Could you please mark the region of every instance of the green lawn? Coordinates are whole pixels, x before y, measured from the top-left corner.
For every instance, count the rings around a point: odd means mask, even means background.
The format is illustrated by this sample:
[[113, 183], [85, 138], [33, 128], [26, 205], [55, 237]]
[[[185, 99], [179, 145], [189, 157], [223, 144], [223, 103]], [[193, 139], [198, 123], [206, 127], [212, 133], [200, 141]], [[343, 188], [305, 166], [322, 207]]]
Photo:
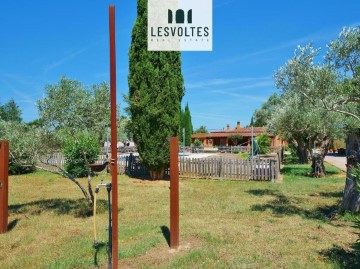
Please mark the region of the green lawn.
[[[338, 215], [331, 222], [326, 217], [337, 209], [344, 185], [345, 175], [335, 168], [328, 166], [328, 178], [314, 179], [302, 175], [309, 170], [308, 166], [289, 165], [284, 168], [284, 183], [222, 181], [210, 180], [180, 180], [180, 239], [181, 249], [177, 252], [170, 252], [167, 244], [169, 221], [169, 181], [144, 181], [119, 175], [119, 244], [120, 268], [352, 268], [359, 268], [359, 259], [352, 252], [351, 245], [358, 239], [351, 222]], [[107, 259], [105, 246], [97, 254], [93, 248], [92, 217], [83, 217], [84, 207], [80, 190], [72, 182], [52, 174], [39, 172], [28, 175], [10, 177], [10, 214], [9, 219], [11, 231], [4, 235], [0, 235], [0, 268], [95, 268], [97, 263], [102, 268], [106, 268]], [[99, 196], [101, 212], [98, 216], [99, 238], [106, 242], [106, 191], [102, 189]], [[111, 180], [107, 175], [101, 175], [94, 180]]]

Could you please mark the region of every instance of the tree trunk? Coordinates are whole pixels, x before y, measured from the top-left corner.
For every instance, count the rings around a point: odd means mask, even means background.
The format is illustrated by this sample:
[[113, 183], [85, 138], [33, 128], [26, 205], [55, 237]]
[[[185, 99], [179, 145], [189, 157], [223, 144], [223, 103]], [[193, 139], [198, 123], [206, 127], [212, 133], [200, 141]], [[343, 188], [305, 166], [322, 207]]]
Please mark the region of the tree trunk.
[[320, 151], [312, 156], [312, 172], [311, 174], [312, 176], [317, 178], [324, 177], [326, 174], [324, 162], [325, 157], [329, 149], [331, 140], [326, 137], [321, 141], [321, 143], [319, 147]]
[[355, 134], [350, 134], [347, 139], [347, 146], [346, 150], [347, 158], [347, 171], [346, 182], [342, 201], [341, 206], [342, 209], [351, 211], [353, 213], [360, 213], [360, 194], [357, 190], [357, 184], [354, 178], [351, 174], [351, 170], [356, 167], [360, 160], [360, 133], [359, 131]]
[[297, 139], [296, 140], [296, 145], [297, 153], [300, 163], [309, 163], [311, 160], [311, 146], [307, 145], [310, 143], [307, 143], [303, 142], [301, 138]]
[[152, 180], [160, 180], [164, 179], [165, 168], [163, 167], [158, 171], [150, 171], [150, 175]]
[[312, 171], [311, 176], [316, 178], [320, 178], [325, 176], [326, 175], [324, 163], [324, 156], [320, 154], [315, 154], [312, 158], [312, 167], [311, 165]]

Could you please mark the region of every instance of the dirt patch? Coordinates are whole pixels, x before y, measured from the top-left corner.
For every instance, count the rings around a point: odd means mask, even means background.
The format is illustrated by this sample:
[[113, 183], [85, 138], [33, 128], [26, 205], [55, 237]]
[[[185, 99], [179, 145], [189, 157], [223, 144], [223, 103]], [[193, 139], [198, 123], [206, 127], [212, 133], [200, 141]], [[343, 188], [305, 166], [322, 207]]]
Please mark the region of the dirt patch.
[[190, 251], [200, 249], [202, 245], [201, 240], [197, 238], [191, 238], [188, 240], [183, 240], [178, 249], [176, 250], [170, 249], [167, 244], [163, 244], [154, 248], [149, 250], [146, 254], [136, 257], [129, 258], [121, 260], [119, 260], [118, 268], [121, 269], [139, 268], [145, 264], [151, 268], [155, 268], [159, 265], [170, 261], [174, 258], [183, 256]]

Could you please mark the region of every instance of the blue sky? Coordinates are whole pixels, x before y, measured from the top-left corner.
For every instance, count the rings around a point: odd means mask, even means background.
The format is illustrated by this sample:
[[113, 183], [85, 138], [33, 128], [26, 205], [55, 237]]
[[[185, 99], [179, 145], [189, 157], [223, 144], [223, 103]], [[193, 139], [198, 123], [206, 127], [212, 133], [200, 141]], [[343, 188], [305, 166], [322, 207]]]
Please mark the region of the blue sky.
[[[304, 45], [312, 41], [315, 47], [320, 47], [325, 51], [327, 42], [337, 37], [343, 26], [360, 26], [360, 1], [355, 0], [301, 1], [265, 1], [213, 0], [213, 52], [182, 52], [183, 73], [185, 81], [186, 93], [183, 99], [183, 106], [188, 101], [191, 112], [194, 128], [204, 125], [211, 130], [224, 128], [228, 122], [233, 128], [237, 120], [244, 126], [249, 123], [252, 113], [273, 93], [277, 91], [272, 77], [275, 71], [291, 57], [297, 45]], [[127, 1], [83, 0], [42, 1], [38, 0], [1, 0], [0, 5], [0, 102], [4, 103], [13, 98], [22, 110], [24, 122], [30, 121], [38, 117], [35, 102], [44, 96], [44, 85], [56, 83], [62, 75], [78, 80], [87, 85], [109, 80], [108, 5], [112, 2], [116, 7], [117, 59], [117, 78], [118, 100], [122, 108], [126, 105], [122, 99], [122, 93], [127, 94], [128, 56], [132, 27], [136, 17], [136, 0]]]

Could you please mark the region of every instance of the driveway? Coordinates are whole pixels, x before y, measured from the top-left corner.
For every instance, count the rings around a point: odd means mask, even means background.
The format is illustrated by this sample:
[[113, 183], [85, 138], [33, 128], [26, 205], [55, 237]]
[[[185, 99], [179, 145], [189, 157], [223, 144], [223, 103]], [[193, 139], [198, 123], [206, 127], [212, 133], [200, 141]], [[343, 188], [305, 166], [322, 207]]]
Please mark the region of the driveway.
[[342, 171], [346, 171], [346, 165], [347, 161], [346, 160], [346, 156], [340, 156], [336, 154], [329, 154], [325, 157], [325, 161], [329, 163], [342, 170]]

